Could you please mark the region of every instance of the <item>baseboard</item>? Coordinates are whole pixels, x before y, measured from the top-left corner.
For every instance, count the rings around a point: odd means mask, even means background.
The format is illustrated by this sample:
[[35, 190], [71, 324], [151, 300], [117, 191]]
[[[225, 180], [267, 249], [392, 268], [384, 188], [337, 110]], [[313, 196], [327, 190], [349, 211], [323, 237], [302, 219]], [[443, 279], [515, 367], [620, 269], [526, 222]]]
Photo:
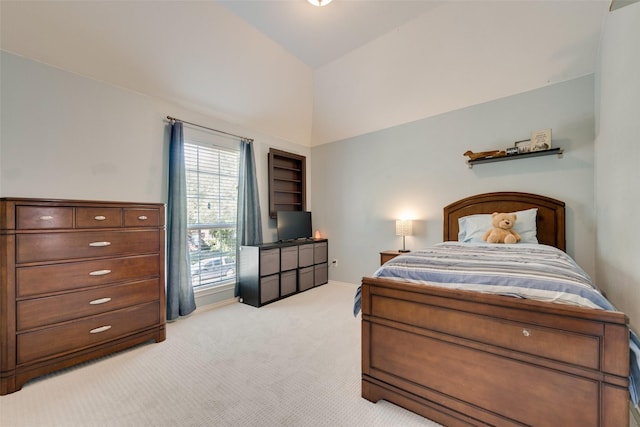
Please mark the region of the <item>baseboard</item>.
[[207, 304], [198, 305], [194, 313], [199, 313], [231, 304], [236, 303], [239, 301], [237, 297], [232, 297], [234, 298], [230, 298], [218, 301], [206, 303]]
[[[222, 285], [206, 287], [203, 289], [195, 289], [195, 300], [197, 308], [204, 307], [209, 308], [210, 305], [216, 306], [221, 303], [223, 305], [231, 300], [234, 300], [235, 282], [227, 283]], [[234, 301], [238, 301], [236, 297]]]

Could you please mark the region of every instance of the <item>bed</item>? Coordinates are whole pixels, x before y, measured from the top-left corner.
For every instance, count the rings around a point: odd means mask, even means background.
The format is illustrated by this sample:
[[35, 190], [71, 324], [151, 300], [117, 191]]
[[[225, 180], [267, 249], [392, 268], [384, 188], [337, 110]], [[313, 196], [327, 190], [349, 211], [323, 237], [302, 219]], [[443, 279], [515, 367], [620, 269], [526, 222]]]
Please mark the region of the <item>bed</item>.
[[[625, 427], [629, 425], [630, 333], [626, 316], [620, 312], [440, 286], [426, 286], [411, 280], [386, 277], [364, 277], [358, 297], [362, 313], [362, 397], [373, 402], [383, 399], [447, 426], [580, 426]], [[444, 242], [457, 241], [459, 219], [479, 214], [536, 210], [534, 218], [538, 243], [565, 251], [565, 207], [562, 201], [527, 193], [502, 192], [477, 195], [452, 203], [444, 208]]]

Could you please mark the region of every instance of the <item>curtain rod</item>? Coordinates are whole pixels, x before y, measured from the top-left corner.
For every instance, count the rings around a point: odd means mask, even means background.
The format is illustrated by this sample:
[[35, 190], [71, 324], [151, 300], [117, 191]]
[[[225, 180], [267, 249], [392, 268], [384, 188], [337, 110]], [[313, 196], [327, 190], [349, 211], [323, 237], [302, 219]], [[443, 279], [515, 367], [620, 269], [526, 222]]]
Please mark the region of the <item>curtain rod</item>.
[[188, 124], [194, 126], [206, 129], [212, 131], [231, 136], [243, 139], [249, 142], [253, 142], [254, 140], [253, 139], [230, 133], [212, 128], [186, 121], [176, 118], [169, 116], [165, 117], [171, 121], [177, 121]]

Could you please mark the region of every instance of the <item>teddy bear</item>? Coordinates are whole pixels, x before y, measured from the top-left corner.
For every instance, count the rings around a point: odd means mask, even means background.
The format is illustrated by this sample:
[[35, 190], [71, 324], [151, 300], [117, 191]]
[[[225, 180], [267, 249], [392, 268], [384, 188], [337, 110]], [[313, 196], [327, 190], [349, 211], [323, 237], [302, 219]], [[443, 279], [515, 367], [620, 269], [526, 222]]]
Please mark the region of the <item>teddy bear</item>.
[[503, 213], [493, 212], [491, 218], [492, 228], [486, 231], [483, 236], [483, 240], [489, 243], [516, 243], [521, 240], [521, 236], [513, 230], [517, 217], [516, 213]]

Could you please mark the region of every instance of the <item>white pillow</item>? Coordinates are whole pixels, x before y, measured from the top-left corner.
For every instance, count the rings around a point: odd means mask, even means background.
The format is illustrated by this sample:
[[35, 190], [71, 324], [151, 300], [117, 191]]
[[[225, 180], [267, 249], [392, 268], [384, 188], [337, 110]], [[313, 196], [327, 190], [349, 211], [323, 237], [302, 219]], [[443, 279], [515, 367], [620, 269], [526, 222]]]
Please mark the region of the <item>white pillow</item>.
[[[477, 214], [458, 218], [459, 227], [458, 242], [470, 243], [471, 242], [480, 243], [484, 242], [482, 238], [486, 231], [492, 228], [491, 219], [491, 214]], [[528, 209], [528, 210], [513, 212], [518, 216], [513, 230], [520, 234], [521, 238], [520, 243], [538, 243], [537, 236], [537, 228], [536, 224], [537, 208]]]

